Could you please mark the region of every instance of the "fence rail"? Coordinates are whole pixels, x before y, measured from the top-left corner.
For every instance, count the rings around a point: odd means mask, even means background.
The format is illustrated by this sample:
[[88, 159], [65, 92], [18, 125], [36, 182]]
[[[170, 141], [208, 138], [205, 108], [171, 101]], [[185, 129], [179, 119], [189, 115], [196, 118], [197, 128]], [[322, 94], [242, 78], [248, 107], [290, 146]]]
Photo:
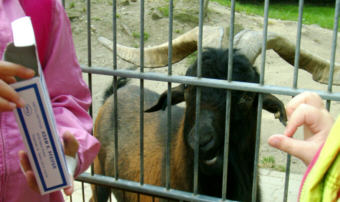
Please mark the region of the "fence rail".
[[[227, 181], [227, 175], [228, 161], [224, 162], [222, 198], [211, 197], [198, 194], [198, 143], [195, 150], [193, 193], [171, 189], [170, 184], [170, 158], [169, 154], [170, 142], [169, 137], [167, 141], [167, 147], [164, 151], [166, 155], [166, 181], [164, 187], [162, 187], [144, 184], [143, 147], [144, 138], [143, 129], [144, 125], [143, 121], [144, 85], [144, 80], [149, 80], [163, 82], [167, 82], [168, 86], [168, 92], [171, 96], [171, 83], [181, 83], [204, 87], [221, 88], [228, 90], [226, 106], [226, 115], [225, 146], [224, 155], [228, 156], [229, 139], [230, 101], [230, 90], [250, 91], [260, 93], [269, 93], [290, 96], [294, 96], [306, 90], [316, 92], [325, 100], [327, 100], [327, 107], [329, 110], [331, 101], [340, 101], [340, 93], [332, 92], [335, 57], [337, 39], [338, 21], [340, 4], [340, 0], [336, 1], [334, 29], [332, 41], [333, 42], [331, 58], [330, 80], [328, 84], [328, 90], [324, 91], [311, 89], [303, 89], [297, 87], [299, 69], [298, 64], [300, 53], [301, 34], [304, 0], [299, 0], [299, 13], [294, 67], [293, 82], [292, 87], [287, 87], [267, 85], [264, 82], [266, 54], [266, 47], [268, 22], [269, 0], [265, 0], [264, 7], [263, 37], [260, 73], [260, 83], [258, 84], [233, 81], [231, 77], [232, 68], [232, 51], [229, 51], [228, 80], [220, 80], [205, 78], [201, 78], [202, 42], [203, 17], [204, 15], [203, 11], [204, 0], [200, 0], [199, 20], [198, 63], [198, 70], [197, 77], [192, 77], [172, 75], [172, 52], [173, 12], [173, 1], [169, 0], [169, 30], [168, 37], [169, 45], [168, 60], [169, 65], [167, 74], [144, 72], [144, 1], [140, 0], [140, 66], [139, 71], [126, 70], [117, 68], [117, 35], [113, 34], [113, 67], [92, 67], [92, 61], [91, 30], [91, 0], [87, 1], [88, 64], [82, 67], [82, 71], [88, 74], [89, 83], [91, 90], [93, 84], [92, 75], [95, 74], [113, 76], [113, 80], [114, 92], [117, 90], [117, 77], [123, 77], [140, 79], [140, 87], [141, 91], [140, 98], [140, 126], [141, 130], [140, 139], [141, 144], [140, 147], [140, 182], [136, 182], [98, 175], [83, 173], [76, 180], [87, 183], [108, 186], [114, 188], [155, 196], [187, 201], [229, 201], [226, 199]], [[259, 96], [258, 115], [254, 169], [255, 176], [258, 168], [259, 144], [261, 124], [262, 96]], [[229, 50], [233, 50], [233, 46], [235, 7], [235, 0], [231, 0], [231, 12], [229, 42]], [[286, 166], [286, 172], [283, 201], [287, 201], [291, 159], [288, 154]], [[168, 101], [168, 136], [170, 136], [171, 124], [171, 108], [170, 101]], [[253, 186], [253, 192], [252, 201], [256, 201], [257, 189], [256, 185], [258, 178], [254, 177]], [[117, 121], [118, 114], [117, 111], [117, 94], [114, 93], [114, 117]], [[118, 155], [118, 130], [115, 130], [115, 155]], [[112, 25], [113, 27], [112, 32], [117, 33], [116, 17], [113, 17]], [[113, 16], [117, 13], [116, 0], [113, 0], [113, 4], [112, 8]], [[199, 117], [199, 98], [196, 108], [196, 121]], [[118, 176], [118, 163], [115, 161], [115, 176]], [[197, 97], [200, 98], [200, 91], [197, 91]], [[92, 107], [89, 113], [93, 114]], [[167, 99], [171, 99], [170, 95]], [[113, 125], [117, 125], [116, 121]]]

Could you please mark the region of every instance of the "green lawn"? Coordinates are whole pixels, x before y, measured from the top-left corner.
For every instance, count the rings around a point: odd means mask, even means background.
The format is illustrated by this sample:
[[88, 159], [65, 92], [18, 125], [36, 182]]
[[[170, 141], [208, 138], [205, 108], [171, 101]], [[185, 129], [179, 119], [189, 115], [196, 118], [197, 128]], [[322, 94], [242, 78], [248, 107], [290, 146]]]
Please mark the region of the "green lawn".
[[[303, 11], [303, 24], [317, 24], [324, 28], [333, 29], [334, 23], [334, 6], [320, 6], [305, 4]], [[272, 18], [284, 20], [289, 20], [298, 21], [298, 3], [294, 4], [290, 3], [275, 3], [269, 5], [269, 17]], [[264, 4], [241, 4], [236, 1], [235, 9], [237, 12], [241, 12], [246, 13], [252, 15], [257, 15], [264, 16]], [[217, 2], [223, 5], [230, 7], [231, 4], [230, 1], [222, 0], [211, 0]]]

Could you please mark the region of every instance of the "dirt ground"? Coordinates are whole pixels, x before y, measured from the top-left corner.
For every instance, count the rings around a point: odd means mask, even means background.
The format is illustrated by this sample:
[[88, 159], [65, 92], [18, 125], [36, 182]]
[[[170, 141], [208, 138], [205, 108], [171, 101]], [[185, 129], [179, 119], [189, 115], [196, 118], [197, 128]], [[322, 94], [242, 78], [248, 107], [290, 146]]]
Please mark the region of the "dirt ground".
[[[97, 37], [102, 36], [112, 39], [112, 4], [107, 0], [93, 0], [91, 4], [91, 14], [92, 66], [101, 67], [112, 68], [113, 64], [113, 55], [111, 51], [105, 48], [98, 42]], [[125, 3], [118, 1], [116, 17], [117, 17], [117, 39], [118, 43], [128, 46], [136, 47], [139, 46], [139, 39], [133, 36], [140, 31], [140, 1]], [[272, 148], [268, 146], [267, 140], [270, 135], [283, 132], [284, 128], [270, 113], [263, 111], [262, 118], [260, 156], [260, 166], [277, 170], [284, 171], [286, 166], [286, 154]], [[78, 58], [81, 64], [88, 65], [86, 1], [67, 1], [66, 8], [71, 20], [73, 35]], [[154, 15], [158, 7], [164, 6], [166, 1], [145, 0], [145, 32], [149, 36], [145, 43], [145, 47], [159, 44], [168, 40], [168, 18]], [[316, 25], [304, 25], [302, 31], [302, 48], [311, 52], [323, 58], [330, 59], [331, 47], [332, 31], [323, 29]], [[265, 84], [272, 85], [290, 87], [293, 85], [293, 67], [280, 58], [277, 54], [271, 51], [267, 51], [265, 67]], [[229, 23], [230, 9], [210, 1], [208, 14], [204, 23], [206, 25], [216, 25], [227, 26]], [[296, 42], [296, 34], [297, 22], [269, 19], [269, 24], [268, 31], [278, 33], [285, 36], [292, 41]], [[94, 75], [92, 80], [93, 84], [93, 96], [94, 118], [98, 109], [102, 103], [102, 96], [104, 91], [111, 82], [111, 77], [98, 75]], [[262, 30], [263, 21], [263, 17], [245, 15], [241, 13], [237, 13], [235, 19], [235, 23], [246, 29]], [[308, 89], [327, 90], [327, 86], [313, 81], [311, 75], [302, 70], [298, 74], [298, 88]], [[174, 18], [174, 38], [195, 27], [197, 23]], [[188, 65], [188, 61], [185, 60], [173, 65], [173, 75], [183, 75]], [[306, 167], [297, 159], [292, 158], [291, 171], [295, 173], [303, 173]], [[145, 86], [161, 92], [167, 88], [165, 83], [149, 81], [145, 81]], [[340, 106], [338, 102], [332, 102], [331, 111], [335, 119], [340, 110]], [[117, 64], [119, 69], [124, 69], [134, 66], [118, 58]], [[150, 69], [146, 68], [145, 71], [150, 71], [167, 73], [167, 68]], [[289, 96], [276, 95], [286, 104], [290, 99]], [[255, 64], [258, 68], [262, 64], [259, 56]], [[335, 61], [340, 62], [339, 50]], [[339, 87], [334, 86], [333, 90], [339, 93]], [[301, 139], [301, 131], [299, 131], [296, 137]], [[138, 83], [138, 80], [134, 80], [133, 83]]]

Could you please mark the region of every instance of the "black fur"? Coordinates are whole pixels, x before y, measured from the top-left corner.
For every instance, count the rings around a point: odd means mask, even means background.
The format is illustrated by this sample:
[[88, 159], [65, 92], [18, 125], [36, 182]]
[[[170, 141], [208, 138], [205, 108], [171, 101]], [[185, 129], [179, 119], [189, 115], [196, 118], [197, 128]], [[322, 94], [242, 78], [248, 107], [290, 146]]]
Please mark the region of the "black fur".
[[[244, 201], [251, 201], [253, 174], [253, 166], [255, 150], [256, 119], [257, 115], [257, 94], [249, 92], [236, 91], [232, 91], [231, 96], [230, 128], [228, 168], [227, 195], [228, 199]], [[226, 90], [222, 89], [201, 87], [201, 114], [199, 122], [199, 127], [200, 145], [207, 145], [207, 148], [201, 147], [200, 151], [199, 178], [199, 187], [200, 193], [220, 197], [222, 192], [223, 160], [226, 105]], [[228, 69], [228, 50], [216, 49], [207, 49], [202, 55], [202, 77], [220, 79], [226, 80]], [[259, 75], [254, 68], [244, 56], [237, 53], [236, 51], [233, 57], [233, 62], [232, 81], [244, 81], [254, 83], [259, 83]], [[193, 138], [189, 137], [194, 135], [193, 130], [195, 123], [192, 118], [195, 113], [196, 93], [196, 87], [190, 85], [187, 91], [186, 107], [187, 105], [184, 127], [184, 134], [189, 145], [192, 145]], [[197, 71], [197, 63], [195, 62], [187, 71], [187, 76], [195, 76]], [[203, 162], [213, 158], [217, 156], [217, 161], [213, 165], [209, 165]], [[242, 99], [247, 99], [243, 105]], [[258, 202], [260, 199], [260, 195], [258, 195]]]
[[[129, 81], [129, 79], [124, 77], [118, 77], [117, 82], [117, 89], [118, 89], [126, 85]], [[103, 102], [105, 102], [106, 99], [113, 94], [113, 85], [110, 85], [105, 91], [103, 98]]]
[[[196, 91], [197, 87], [183, 84], [175, 90], [183, 89], [183, 96], [179, 96], [180, 93], [176, 92], [172, 99], [172, 104], [176, 104], [180, 102], [179, 100], [173, 101], [179, 98], [186, 102], [186, 107], [183, 133], [186, 142], [193, 152], [196, 138], [194, 136], [195, 124], [198, 124], [199, 146], [200, 144], [199, 155], [199, 193], [214, 196], [221, 197], [222, 189], [224, 138], [225, 134], [226, 98], [227, 90], [215, 88], [201, 87], [200, 116], [198, 123], [195, 123], [196, 98]], [[258, 93], [239, 91], [231, 91], [231, 97], [230, 128], [228, 168], [227, 195], [228, 199], [244, 201], [251, 201], [254, 166], [256, 126], [257, 119]], [[228, 50], [208, 48], [202, 53], [201, 77], [226, 80], [228, 71]], [[232, 80], [253, 83], [259, 83], [259, 75], [255, 67], [252, 66], [246, 57], [234, 50], [233, 57], [233, 63]], [[286, 117], [284, 107], [281, 101], [269, 94], [265, 94], [263, 108], [273, 113], [280, 112], [281, 114], [280, 120], [286, 122]], [[166, 92], [161, 95], [158, 103], [146, 111], [155, 111], [163, 109], [167, 106]], [[186, 72], [187, 76], [197, 76], [197, 60]], [[206, 161], [214, 158], [218, 158], [214, 164], [209, 165]], [[258, 187], [257, 201], [260, 201], [260, 191]], [[194, 159], [188, 159], [189, 162]]]
[[[227, 90], [216, 88], [201, 87], [200, 117], [197, 123], [195, 120], [196, 114], [196, 92], [198, 87], [182, 84], [172, 89], [171, 104], [174, 105], [183, 102], [187, 103], [185, 109], [177, 107], [172, 107], [171, 150], [171, 188], [192, 192], [194, 151], [196, 138], [195, 133], [196, 124], [198, 129], [199, 143], [199, 194], [221, 197], [222, 193], [222, 182], [224, 158], [224, 149], [226, 118], [226, 108]], [[258, 98], [258, 94], [253, 92], [237, 91], [231, 91], [231, 107], [229, 125], [229, 144], [227, 192], [227, 199], [241, 201], [251, 201], [253, 180]], [[139, 156], [134, 156], [138, 143], [139, 128], [137, 123], [139, 119], [138, 113], [139, 107], [137, 86], [128, 85], [118, 91], [118, 106], [120, 111], [118, 119], [118, 127], [121, 131], [119, 139], [119, 154], [123, 154], [119, 157], [120, 175], [123, 179], [136, 180], [135, 176], [138, 171], [134, 167]], [[150, 168], [145, 168], [145, 172], [149, 172], [149, 179], [158, 179], [154, 181], [162, 181], [157, 174], [164, 172], [158, 170], [160, 165], [159, 159], [163, 159], [164, 152], [158, 150], [166, 147], [164, 139], [167, 133], [167, 114], [163, 111], [167, 105], [167, 91], [158, 96], [158, 100], [156, 104], [157, 94], [145, 88], [145, 100], [146, 112], [153, 112], [144, 114], [145, 146], [145, 152], [150, 151], [149, 155], [145, 155], [145, 166], [154, 166]], [[95, 163], [95, 167], [101, 164], [102, 170], [98, 168], [96, 172], [113, 176], [114, 162], [112, 158], [113, 140], [112, 131], [114, 131], [113, 124], [112, 105], [113, 101], [111, 96], [101, 110], [101, 117], [96, 121], [95, 136], [103, 143], [99, 156], [100, 164]], [[202, 55], [202, 77], [227, 80], [228, 64], [228, 50], [210, 48], [205, 50]], [[246, 58], [235, 50], [233, 56], [233, 63], [232, 80], [253, 83], [259, 83], [259, 74]], [[263, 108], [273, 113], [280, 113], [280, 120], [287, 121], [283, 103], [271, 94], [263, 94]], [[197, 61], [187, 69], [186, 76], [197, 76]], [[110, 191], [99, 188], [105, 194], [105, 202]], [[257, 202], [261, 200], [258, 188]], [[106, 95], [112, 94], [112, 90], [107, 90]], [[114, 191], [118, 198], [122, 199], [118, 192]], [[125, 201], [135, 201], [130, 198]], [[208, 161], [215, 158], [217, 161]], [[176, 164], [172, 162], [182, 162]]]

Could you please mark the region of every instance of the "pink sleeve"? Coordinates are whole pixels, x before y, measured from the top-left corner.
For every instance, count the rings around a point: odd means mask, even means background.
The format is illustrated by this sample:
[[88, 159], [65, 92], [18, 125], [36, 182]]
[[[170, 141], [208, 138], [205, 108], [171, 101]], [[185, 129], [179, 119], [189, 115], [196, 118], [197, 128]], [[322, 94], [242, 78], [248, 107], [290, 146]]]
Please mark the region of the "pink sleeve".
[[76, 57], [69, 20], [61, 4], [57, 0], [55, 5], [52, 6], [52, 25], [49, 45], [47, 55], [46, 65], [43, 69], [46, 82], [51, 99], [59, 134], [63, 134], [65, 131], [69, 131], [74, 134], [80, 145], [79, 152], [78, 150], [79, 163], [75, 174], [77, 175], [86, 170], [92, 162], [99, 151], [100, 145], [97, 139], [90, 134], [92, 130], [92, 120], [87, 111], [91, 103], [91, 97], [88, 87], [83, 80], [81, 70]]

